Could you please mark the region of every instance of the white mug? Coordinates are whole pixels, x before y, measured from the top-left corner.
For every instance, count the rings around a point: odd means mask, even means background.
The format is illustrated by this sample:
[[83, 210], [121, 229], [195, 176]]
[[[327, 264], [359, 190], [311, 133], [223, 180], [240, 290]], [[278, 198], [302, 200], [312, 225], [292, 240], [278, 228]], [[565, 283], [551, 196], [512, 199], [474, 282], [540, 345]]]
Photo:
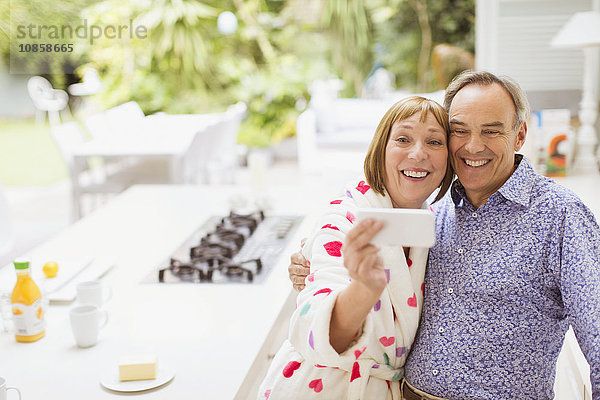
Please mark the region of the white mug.
[[0, 377], [0, 400], [7, 400], [7, 393], [9, 390], [13, 390], [17, 392], [19, 400], [21, 399], [21, 395], [20, 390], [14, 387], [7, 387], [6, 385], [6, 381], [4, 378]]
[[96, 305], [82, 305], [74, 307], [70, 311], [70, 320], [73, 334], [77, 345], [82, 348], [94, 346], [98, 340], [98, 335], [100, 331], [108, 322], [108, 316], [105, 310], [100, 310]]
[[112, 292], [111, 288], [105, 286], [99, 281], [87, 281], [79, 283], [76, 287], [77, 295], [77, 299], [80, 304], [85, 305], [95, 305], [100, 307], [109, 300], [112, 296]]

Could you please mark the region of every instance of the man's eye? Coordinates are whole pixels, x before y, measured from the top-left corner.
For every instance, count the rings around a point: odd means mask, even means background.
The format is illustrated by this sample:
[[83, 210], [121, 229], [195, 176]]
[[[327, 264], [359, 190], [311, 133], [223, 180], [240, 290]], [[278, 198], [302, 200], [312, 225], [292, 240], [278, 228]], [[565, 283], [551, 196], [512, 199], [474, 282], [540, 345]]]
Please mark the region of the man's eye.
[[452, 133], [456, 135], [465, 135], [467, 131], [459, 129], [455, 129], [451, 131], [453, 132]]
[[499, 131], [495, 130], [485, 130], [484, 133], [488, 135], [496, 135], [500, 133]]
[[430, 144], [438, 146], [439, 145], [443, 145], [443, 143], [441, 141], [437, 140], [433, 140], [429, 142], [431, 143]]

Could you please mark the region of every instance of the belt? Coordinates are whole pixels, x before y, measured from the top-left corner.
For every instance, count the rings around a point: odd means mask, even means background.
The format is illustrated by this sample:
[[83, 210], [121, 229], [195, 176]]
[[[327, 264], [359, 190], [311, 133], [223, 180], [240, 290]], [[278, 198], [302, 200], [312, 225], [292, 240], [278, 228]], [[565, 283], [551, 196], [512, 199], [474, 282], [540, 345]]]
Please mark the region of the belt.
[[425, 394], [420, 394], [415, 391], [405, 380], [402, 381], [401, 389], [403, 400], [431, 400], [440, 399], [439, 397], [429, 396]]

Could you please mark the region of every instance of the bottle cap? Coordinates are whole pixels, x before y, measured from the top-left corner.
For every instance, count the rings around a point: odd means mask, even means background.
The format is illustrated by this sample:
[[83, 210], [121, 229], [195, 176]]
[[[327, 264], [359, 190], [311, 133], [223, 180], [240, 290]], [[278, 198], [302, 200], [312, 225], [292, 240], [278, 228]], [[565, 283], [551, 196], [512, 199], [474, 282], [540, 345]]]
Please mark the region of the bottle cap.
[[29, 268], [30, 261], [27, 259], [15, 259], [13, 262], [16, 270], [24, 270]]

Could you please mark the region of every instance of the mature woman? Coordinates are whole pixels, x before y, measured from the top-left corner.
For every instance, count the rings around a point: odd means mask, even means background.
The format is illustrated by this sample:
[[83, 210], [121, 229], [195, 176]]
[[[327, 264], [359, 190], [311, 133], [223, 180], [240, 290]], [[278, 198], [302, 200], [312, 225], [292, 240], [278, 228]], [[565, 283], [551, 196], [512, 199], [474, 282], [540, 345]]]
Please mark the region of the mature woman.
[[447, 144], [449, 130], [447, 114], [439, 104], [421, 97], [411, 97], [397, 103], [387, 111], [377, 129], [368, 151], [364, 166], [365, 178], [348, 187], [344, 196], [332, 201], [317, 231], [304, 247], [303, 254], [311, 262], [311, 272], [306, 279], [306, 288], [298, 295], [297, 308], [292, 317], [289, 338], [278, 352], [259, 390], [258, 399], [304, 399], [308, 396], [325, 399], [399, 399], [403, 366], [417, 330], [422, 304], [424, 274], [428, 250], [424, 248], [403, 248], [400, 244], [380, 249], [369, 243], [373, 236], [383, 227], [382, 223], [367, 219], [355, 224], [356, 208], [429, 208], [426, 199], [439, 187], [436, 201], [443, 196], [451, 184], [453, 173], [448, 161]]

